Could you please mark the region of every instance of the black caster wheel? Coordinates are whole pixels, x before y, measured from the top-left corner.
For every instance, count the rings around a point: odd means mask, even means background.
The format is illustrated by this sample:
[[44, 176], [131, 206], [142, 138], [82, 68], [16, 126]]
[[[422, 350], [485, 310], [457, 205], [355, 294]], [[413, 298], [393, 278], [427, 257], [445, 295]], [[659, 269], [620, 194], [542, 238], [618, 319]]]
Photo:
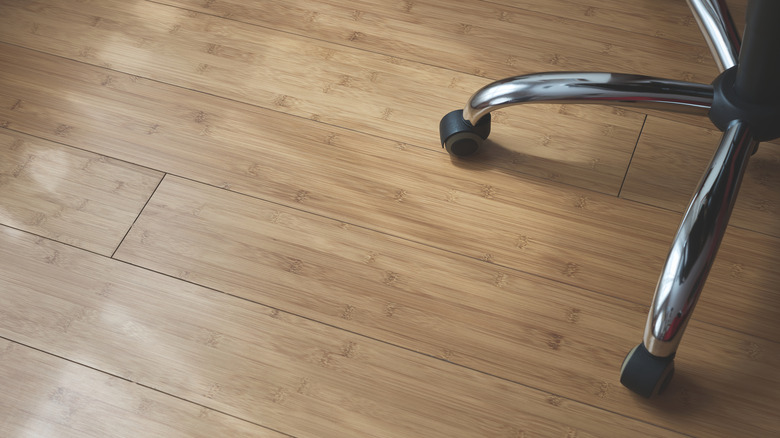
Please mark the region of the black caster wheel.
[[640, 344], [630, 351], [626, 357], [622, 365], [620, 377], [620, 382], [625, 386], [634, 392], [644, 397], [649, 398], [663, 393], [672, 378], [674, 371], [673, 355], [668, 357], [657, 357], [648, 352], [644, 345]]
[[449, 154], [459, 157], [465, 157], [474, 154], [480, 147], [483, 142], [488, 136], [490, 132], [491, 120], [489, 113], [480, 119], [475, 126], [463, 119], [463, 110], [457, 110], [449, 113], [443, 117], [440, 123], [440, 137], [442, 145]]

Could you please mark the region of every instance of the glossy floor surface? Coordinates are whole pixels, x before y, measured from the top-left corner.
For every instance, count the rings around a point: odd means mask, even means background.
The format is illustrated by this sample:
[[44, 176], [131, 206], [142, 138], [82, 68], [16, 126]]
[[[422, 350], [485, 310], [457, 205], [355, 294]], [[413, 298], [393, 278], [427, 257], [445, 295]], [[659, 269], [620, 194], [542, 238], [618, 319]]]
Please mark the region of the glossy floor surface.
[[[626, 353], [640, 341], [655, 283], [681, 214], [721, 136], [706, 119], [617, 107], [534, 105], [498, 110], [486, 149], [470, 160], [451, 160], [438, 143], [438, 120], [491, 80], [538, 71], [614, 71], [709, 83], [718, 71], [684, 1], [676, 0], [322, 0], [0, 0], [0, 436], [7, 437], [555, 437], [769, 437], [780, 432], [780, 145], [764, 143], [751, 160], [727, 235], [677, 357], [677, 374], [666, 394], [648, 402], [618, 384], [619, 367]], [[731, 2], [737, 22], [744, 16], [744, 2]]]

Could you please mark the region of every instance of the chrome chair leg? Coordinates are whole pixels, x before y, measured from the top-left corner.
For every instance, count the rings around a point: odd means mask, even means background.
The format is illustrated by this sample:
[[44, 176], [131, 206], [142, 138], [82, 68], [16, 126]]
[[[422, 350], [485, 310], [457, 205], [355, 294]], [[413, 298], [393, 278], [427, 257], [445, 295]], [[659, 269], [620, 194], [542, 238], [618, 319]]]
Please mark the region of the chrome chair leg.
[[519, 76], [493, 82], [472, 95], [465, 108], [448, 114], [441, 120], [439, 132], [442, 144], [452, 156], [465, 156], [474, 153], [490, 133], [490, 113], [498, 109], [523, 103], [600, 104], [645, 108], [708, 115], [715, 126], [724, 132], [723, 138], [692, 199], [675, 237], [658, 283], [646, 324], [643, 341], [628, 353], [621, 369], [620, 382], [636, 393], [650, 397], [663, 391], [674, 372], [673, 360], [690, 317], [701, 293], [726, 229], [748, 161], [760, 142], [780, 138], [780, 37], [780, 0], [749, 0], [744, 41], [741, 41], [724, 0], [687, 0], [721, 72], [711, 86], [635, 75], [583, 72], [555, 72]]
[[474, 153], [490, 133], [490, 113], [501, 108], [528, 103], [568, 103], [613, 105], [663, 110], [706, 115], [713, 101], [713, 87], [709, 85], [664, 79], [638, 75], [590, 72], [556, 72], [517, 76], [494, 82], [477, 91], [468, 101], [464, 110], [454, 111], [444, 117], [440, 124], [440, 138], [443, 146], [451, 154], [462, 157]]
[[668, 357], [675, 353], [685, 328], [701, 292], [726, 229], [748, 161], [757, 144], [746, 124], [735, 120], [723, 136], [721, 142], [692, 199], [674, 239], [664, 267], [659, 279], [644, 333], [644, 345], [651, 354], [658, 357]]
[[603, 104], [676, 111], [706, 115], [712, 103], [713, 90], [710, 85], [671, 80], [638, 75], [594, 72], [549, 72], [512, 77], [494, 82], [477, 91], [468, 101], [463, 113], [464, 119], [475, 125], [485, 114], [504, 107], [526, 103], [552, 103]]
[[738, 60], [741, 44], [740, 36], [728, 10], [725, 0], [687, 0], [689, 6], [709, 47], [720, 73], [736, 65]]
[[721, 142], [692, 199], [674, 239], [664, 267], [659, 279], [645, 328], [643, 343], [634, 348], [626, 357], [622, 366], [620, 380], [628, 388], [645, 397], [651, 397], [663, 391], [674, 371], [673, 360], [688, 322], [700, 295], [727, 227], [747, 163], [758, 144], [747, 125], [739, 121], [734, 121], [723, 135]]

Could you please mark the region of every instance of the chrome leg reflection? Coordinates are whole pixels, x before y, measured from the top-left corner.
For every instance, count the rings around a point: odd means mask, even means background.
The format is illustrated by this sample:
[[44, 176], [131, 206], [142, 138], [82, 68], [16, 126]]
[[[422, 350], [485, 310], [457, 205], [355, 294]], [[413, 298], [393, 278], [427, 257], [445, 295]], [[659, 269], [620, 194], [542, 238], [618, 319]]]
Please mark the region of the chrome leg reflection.
[[672, 244], [667, 260], [659, 280], [646, 325], [643, 344], [653, 356], [668, 357], [676, 351], [685, 328], [703, 287], [726, 229], [728, 222], [748, 160], [757, 144], [753, 138], [748, 127], [741, 122], [735, 121], [724, 134], [720, 144], [693, 197]]
[[706, 115], [711, 106], [713, 97], [713, 87], [709, 85], [670, 80], [638, 75], [589, 72], [555, 72], [519, 76], [496, 81], [484, 87], [471, 96], [463, 112], [463, 118], [475, 127], [480, 119], [491, 112], [504, 107], [526, 103], [556, 103], [599, 104], [627, 106], [666, 110]]
[[741, 41], [736, 27], [730, 15], [725, 0], [686, 0], [703, 34], [718, 67], [720, 73], [736, 65], [739, 56]]

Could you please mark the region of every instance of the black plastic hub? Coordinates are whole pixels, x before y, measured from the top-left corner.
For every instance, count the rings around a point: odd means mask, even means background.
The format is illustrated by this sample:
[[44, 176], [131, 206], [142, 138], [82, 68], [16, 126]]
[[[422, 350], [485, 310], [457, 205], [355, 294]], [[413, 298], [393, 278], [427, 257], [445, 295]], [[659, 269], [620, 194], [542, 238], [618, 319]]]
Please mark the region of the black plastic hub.
[[709, 114], [710, 119], [719, 130], [726, 131], [733, 120], [740, 120], [748, 124], [754, 137], [759, 141], [769, 141], [780, 137], [780, 102], [774, 102], [770, 104], [760, 104], [749, 102], [737, 94], [735, 85], [738, 65], [725, 71], [718, 76], [713, 83], [714, 91], [713, 102]]
[[456, 141], [451, 144], [449, 152], [454, 155], [459, 157], [463, 157], [471, 155], [475, 153], [479, 149], [480, 145], [477, 141], [469, 138], [464, 138]]
[[646, 398], [650, 398], [663, 393], [671, 380], [674, 373], [674, 354], [668, 357], [658, 357], [651, 354], [646, 348], [642, 342], [627, 354], [621, 370], [620, 381], [622, 384], [634, 392]]
[[[480, 119], [475, 126], [463, 119], [463, 110], [458, 110], [448, 113], [440, 122], [440, 139], [443, 146], [451, 136], [460, 133], [471, 133], [475, 134], [484, 140], [489, 136], [491, 128], [491, 118], [489, 113]], [[463, 144], [463, 147], [470, 147]]]

